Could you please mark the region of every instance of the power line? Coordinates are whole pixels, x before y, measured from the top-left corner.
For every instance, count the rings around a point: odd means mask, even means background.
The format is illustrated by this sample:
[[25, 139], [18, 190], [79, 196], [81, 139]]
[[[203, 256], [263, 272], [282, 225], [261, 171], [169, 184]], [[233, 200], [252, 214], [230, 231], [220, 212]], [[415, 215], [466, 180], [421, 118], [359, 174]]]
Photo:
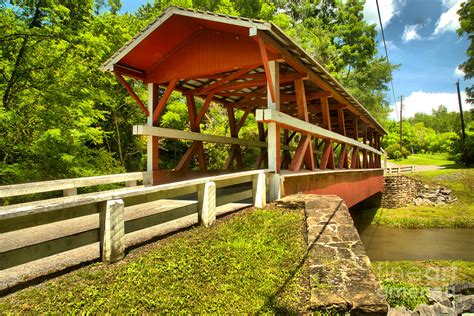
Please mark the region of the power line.
[[[382, 23], [380, 11], [379, 7], [378, 0], [376, 0], [376, 4], [377, 8], [379, 23], [381, 28], [381, 32], [384, 46], [386, 58], [388, 63], [390, 64], [387, 48], [385, 39], [383, 26]], [[397, 107], [397, 101], [395, 95], [394, 87], [393, 85], [393, 81], [392, 79], [390, 80], [393, 99], [394, 105], [397, 117], [397, 121], [399, 117]]]

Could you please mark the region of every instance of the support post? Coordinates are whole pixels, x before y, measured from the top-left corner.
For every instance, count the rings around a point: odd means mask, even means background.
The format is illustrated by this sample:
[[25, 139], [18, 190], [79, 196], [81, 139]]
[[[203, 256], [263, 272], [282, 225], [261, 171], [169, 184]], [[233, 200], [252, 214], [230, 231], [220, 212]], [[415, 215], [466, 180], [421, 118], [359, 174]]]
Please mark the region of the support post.
[[281, 177], [279, 173], [270, 173], [269, 176], [269, 201], [271, 202], [280, 199], [282, 194], [281, 193]]
[[[324, 170], [327, 166], [331, 169], [335, 169], [334, 156], [334, 150], [333, 141], [329, 139], [325, 139], [324, 144], [323, 155], [322, 153], [320, 168]], [[328, 99], [327, 95], [320, 98], [321, 102], [321, 109], [323, 126], [328, 130], [331, 131], [331, 124], [329, 106]]]
[[253, 194], [254, 206], [257, 208], [261, 208], [265, 207], [266, 203], [266, 177], [264, 172], [258, 174], [253, 177]]
[[[267, 154], [268, 160], [268, 168], [275, 172], [270, 179], [270, 200], [272, 201], [280, 198], [280, 175], [279, 175], [281, 163], [280, 162], [280, 126], [276, 123], [268, 123], [268, 150]], [[267, 80], [267, 108], [271, 109], [280, 110], [279, 68], [279, 63], [276, 61], [269, 61], [262, 60], [268, 63], [268, 69], [271, 80]], [[273, 98], [271, 91], [276, 95]]]
[[[360, 160], [358, 147], [354, 146], [353, 149], [351, 161], [351, 169], [355, 169], [359, 168]], [[359, 132], [358, 127], [358, 118], [354, 118], [353, 129], [353, 138], [356, 140], [358, 140], [358, 136]]]
[[[145, 183], [153, 185], [154, 179], [155, 181], [154, 171], [157, 171], [159, 168], [158, 164], [159, 156], [159, 138], [155, 136], [147, 136], [147, 170], [151, 175], [151, 183]], [[153, 120], [154, 115], [154, 111], [158, 103], [159, 99], [159, 85], [151, 82], [148, 86], [148, 110], [147, 125], [152, 126], [159, 126], [159, 122]]]
[[125, 240], [124, 217], [124, 202], [120, 199], [112, 200], [102, 202], [99, 204], [100, 214], [100, 251], [102, 262], [112, 263], [122, 259], [125, 253]]
[[210, 226], [215, 222], [216, 218], [216, 184], [213, 182], [206, 182], [206, 183], [198, 185], [198, 204], [199, 220], [202, 225], [206, 227]]

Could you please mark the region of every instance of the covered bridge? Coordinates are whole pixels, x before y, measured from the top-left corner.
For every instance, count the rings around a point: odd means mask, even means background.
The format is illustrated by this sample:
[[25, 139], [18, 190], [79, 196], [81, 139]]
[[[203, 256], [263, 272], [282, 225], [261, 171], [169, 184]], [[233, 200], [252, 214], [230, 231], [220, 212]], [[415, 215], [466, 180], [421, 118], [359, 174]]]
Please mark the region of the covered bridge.
[[[266, 168], [272, 172], [269, 182], [270, 200], [296, 192], [338, 194], [351, 206], [382, 190], [382, 178], [380, 142], [385, 130], [353, 96], [316, 61], [274, 24], [262, 21], [174, 7], [170, 7], [126, 44], [101, 66], [101, 70], [112, 72], [141, 108], [147, 119], [146, 124], [134, 127], [134, 134], [148, 136], [147, 169], [153, 173], [153, 184], [159, 184], [180, 179], [241, 170], [251, 166], [244, 166], [241, 147], [247, 145], [261, 149], [252, 169]], [[173, 91], [180, 91], [188, 103], [190, 131], [159, 128], [160, 118]], [[158, 170], [159, 149], [158, 143], [160, 138], [184, 139], [193, 141], [172, 172]], [[231, 137], [202, 134], [200, 126], [212, 101], [223, 106], [227, 111]], [[223, 171], [207, 171], [207, 160], [203, 142], [227, 144], [231, 145]], [[249, 115], [254, 115], [258, 123], [258, 139], [240, 139], [239, 132]], [[149, 87], [147, 104], [139, 98], [125, 77], [141, 81]], [[200, 172], [186, 172], [193, 156], [198, 159]], [[243, 116], [237, 121], [234, 115], [238, 109], [244, 112]], [[203, 100], [201, 109], [196, 107], [196, 98]]]

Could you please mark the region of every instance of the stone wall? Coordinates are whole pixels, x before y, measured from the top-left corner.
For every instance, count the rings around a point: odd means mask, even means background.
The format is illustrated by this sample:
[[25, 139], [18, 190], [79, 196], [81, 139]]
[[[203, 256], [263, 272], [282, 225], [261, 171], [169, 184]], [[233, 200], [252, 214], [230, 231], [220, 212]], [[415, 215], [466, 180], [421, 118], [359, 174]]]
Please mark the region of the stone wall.
[[384, 208], [398, 208], [413, 204], [414, 201], [417, 195], [419, 186], [423, 184], [415, 180], [405, 176], [399, 175], [390, 175], [388, 176], [384, 176], [384, 189], [382, 197], [382, 201], [381, 206]]
[[386, 175], [384, 178], [384, 188], [381, 205], [384, 208], [398, 208], [410, 205], [429, 205], [433, 206], [443, 204], [448, 204], [456, 202], [457, 198], [453, 195], [451, 190], [443, 187], [431, 187], [409, 177], [401, 175]]

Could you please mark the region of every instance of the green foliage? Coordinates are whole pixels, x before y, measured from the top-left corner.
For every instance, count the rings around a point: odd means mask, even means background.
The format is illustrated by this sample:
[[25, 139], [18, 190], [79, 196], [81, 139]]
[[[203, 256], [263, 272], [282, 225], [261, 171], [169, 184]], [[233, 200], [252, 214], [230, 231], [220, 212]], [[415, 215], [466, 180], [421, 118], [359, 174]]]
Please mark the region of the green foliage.
[[388, 280], [384, 280], [382, 283], [382, 288], [388, 303], [391, 307], [404, 306], [412, 310], [419, 304], [424, 304], [428, 303], [428, 288], [420, 286], [409, 285], [405, 283]]
[[[13, 183], [141, 170], [145, 164], [146, 138], [132, 136], [131, 126], [145, 122], [145, 118], [133, 100], [114, 77], [98, 71], [100, 65], [144, 26], [169, 6], [173, 5], [271, 21], [278, 25], [344, 84], [371, 112], [377, 119], [383, 120], [387, 114], [388, 104], [383, 98], [394, 67], [376, 56], [375, 26], [366, 24], [363, 19], [363, 1], [317, 1], [295, 0], [289, 2], [260, 0], [158, 0], [141, 6], [135, 14], [119, 14], [120, 0], [40, 1], [17, 0], [3, 6], [0, 15], [0, 43], [2, 75], [0, 79], [1, 102], [0, 113], [0, 184]], [[181, 95], [174, 93], [159, 123], [165, 127], [189, 130], [187, 108]], [[160, 168], [173, 169], [191, 142], [165, 139], [160, 142]], [[203, 133], [230, 136], [225, 110], [212, 104], [201, 127]], [[229, 147], [217, 144], [205, 144], [210, 169], [220, 169], [227, 158]], [[256, 120], [250, 115], [239, 136], [257, 140]], [[244, 148], [245, 168], [252, 167], [259, 150], [254, 148]], [[147, 99], [146, 86], [131, 79], [129, 82], [143, 101]], [[191, 168], [197, 168], [197, 161], [191, 161]], [[243, 114], [238, 111], [237, 120]]]
[[[459, 16], [460, 27], [457, 31], [459, 36], [466, 34], [470, 42], [470, 45], [467, 50], [466, 54], [469, 58], [459, 67], [465, 72], [465, 79], [471, 79], [474, 75], [474, 13], [474, 1], [466, 1], [461, 4], [461, 9], [457, 12]], [[466, 88], [466, 92], [468, 97], [468, 102], [474, 102], [474, 86], [472, 85]]]
[[[402, 141], [403, 145], [413, 153], [448, 153], [459, 162], [461, 159], [461, 131], [460, 114], [455, 112], [448, 112], [446, 106], [440, 105], [438, 108], [433, 110], [432, 114], [416, 113], [413, 118], [409, 118], [403, 122], [403, 128]], [[389, 133], [385, 138], [383, 145], [388, 148], [399, 142], [399, 136], [400, 126], [398, 122], [388, 121], [386, 125]], [[468, 112], [464, 112], [464, 118], [468, 131], [472, 120], [472, 113]], [[467, 146], [471, 144], [469, 140], [466, 140]]]
[[393, 144], [388, 147], [385, 150], [387, 154], [388, 158], [398, 160], [404, 158], [406, 158], [409, 154], [408, 150], [404, 147], [400, 150], [400, 148], [399, 144]]
[[410, 155], [405, 159], [397, 160], [396, 163], [398, 165], [428, 165], [452, 167], [457, 163], [451, 159], [448, 153], [434, 153], [432, 154], [418, 154]]
[[299, 264], [306, 254], [306, 244], [302, 231], [305, 217], [302, 213], [273, 208], [265, 210], [255, 210], [234, 216], [209, 228], [198, 227], [152, 245], [140, 253], [130, 253], [124, 261], [114, 265], [98, 264], [80, 269], [69, 274], [47, 282], [40, 288], [32, 287], [8, 297], [0, 298], [0, 310], [7, 313], [93, 314], [114, 313], [122, 314], [167, 313], [179, 312], [189, 314], [214, 313], [218, 314], [239, 313], [296, 313], [307, 308], [306, 298], [309, 294], [309, 285], [305, 279], [307, 268]]

